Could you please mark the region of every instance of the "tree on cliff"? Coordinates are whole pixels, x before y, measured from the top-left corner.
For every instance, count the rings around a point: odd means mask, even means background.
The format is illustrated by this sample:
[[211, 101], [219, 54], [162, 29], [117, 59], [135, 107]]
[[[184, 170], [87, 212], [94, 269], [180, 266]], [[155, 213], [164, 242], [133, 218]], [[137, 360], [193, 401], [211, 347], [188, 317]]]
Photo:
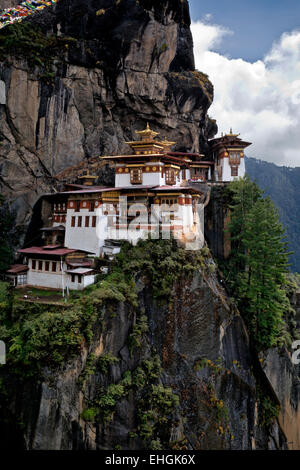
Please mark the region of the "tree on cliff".
[[8, 205], [5, 201], [4, 197], [0, 193], [0, 272], [6, 270], [13, 261], [14, 258], [13, 253], [13, 247], [14, 239], [13, 235], [15, 223], [15, 218], [13, 214], [9, 210]]
[[281, 335], [283, 323], [282, 317], [289, 304], [284, 288], [288, 266], [288, 257], [287, 244], [284, 240], [285, 236], [285, 231], [279, 221], [278, 213], [270, 198], [264, 198], [262, 192], [255, 183], [251, 182], [248, 177], [228, 185], [232, 196], [231, 217], [229, 228], [231, 235], [232, 251], [229, 263], [229, 271], [228, 275], [230, 286], [248, 326], [254, 344], [258, 350], [263, 350], [275, 345]]

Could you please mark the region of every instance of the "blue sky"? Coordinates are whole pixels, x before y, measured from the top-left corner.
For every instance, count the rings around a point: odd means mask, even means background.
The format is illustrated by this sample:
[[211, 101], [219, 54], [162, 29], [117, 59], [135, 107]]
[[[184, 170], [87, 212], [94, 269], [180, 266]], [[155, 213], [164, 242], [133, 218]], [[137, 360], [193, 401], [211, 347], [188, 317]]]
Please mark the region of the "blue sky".
[[232, 30], [234, 34], [227, 38], [226, 42], [217, 50], [223, 54], [227, 54], [234, 58], [241, 57], [246, 60], [252, 61], [263, 58], [270, 49], [274, 40], [278, 39], [283, 32], [290, 31], [294, 29], [300, 29], [300, 0], [189, 0], [192, 19], [195, 21], [203, 19], [205, 14], [212, 14], [212, 23], [222, 24]]
[[300, 0], [189, 0], [190, 4], [196, 68], [208, 75], [214, 85], [215, 95], [213, 104], [209, 111], [210, 116], [217, 120], [219, 132], [228, 132], [232, 126], [244, 139], [254, 143], [247, 151], [248, 155], [282, 165], [300, 167]]

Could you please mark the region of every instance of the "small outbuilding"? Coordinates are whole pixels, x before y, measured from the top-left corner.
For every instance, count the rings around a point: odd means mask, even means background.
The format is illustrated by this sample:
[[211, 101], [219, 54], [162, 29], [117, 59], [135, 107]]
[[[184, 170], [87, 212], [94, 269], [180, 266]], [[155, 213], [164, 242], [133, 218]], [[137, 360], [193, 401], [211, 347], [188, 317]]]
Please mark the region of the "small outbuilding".
[[27, 273], [29, 269], [30, 268], [26, 265], [22, 264], [15, 264], [10, 267], [6, 272], [6, 279], [15, 287], [19, 286], [23, 286], [27, 284]]

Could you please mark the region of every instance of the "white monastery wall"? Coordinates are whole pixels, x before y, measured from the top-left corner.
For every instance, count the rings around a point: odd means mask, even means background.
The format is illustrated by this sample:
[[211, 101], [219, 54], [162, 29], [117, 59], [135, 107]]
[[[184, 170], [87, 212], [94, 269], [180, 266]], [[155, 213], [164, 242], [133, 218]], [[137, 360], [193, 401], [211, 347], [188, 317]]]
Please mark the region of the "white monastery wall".
[[115, 176], [115, 186], [116, 188], [129, 186], [131, 185], [130, 178], [130, 173], [123, 173], [125, 174], [116, 173]]
[[[54, 273], [50, 271], [44, 272], [45, 271], [32, 270], [30, 266], [27, 276], [27, 281], [29, 285], [40, 287], [52, 288], [57, 289], [61, 289], [66, 286], [67, 274], [61, 272], [61, 271]], [[66, 270], [66, 265], [64, 265], [63, 269]]]
[[[87, 209], [81, 209], [80, 212], [76, 212], [72, 209], [68, 209], [67, 214], [66, 223], [65, 246], [69, 248], [74, 249], [84, 250], [99, 256], [99, 240], [97, 235], [97, 231], [96, 227], [92, 227], [92, 217], [97, 215], [98, 210], [92, 212]], [[89, 215], [89, 227], [85, 227], [85, 217]], [[82, 217], [82, 226], [78, 228], [78, 217]], [[75, 222], [75, 226], [72, 228], [72, 217], [76, 217]]]

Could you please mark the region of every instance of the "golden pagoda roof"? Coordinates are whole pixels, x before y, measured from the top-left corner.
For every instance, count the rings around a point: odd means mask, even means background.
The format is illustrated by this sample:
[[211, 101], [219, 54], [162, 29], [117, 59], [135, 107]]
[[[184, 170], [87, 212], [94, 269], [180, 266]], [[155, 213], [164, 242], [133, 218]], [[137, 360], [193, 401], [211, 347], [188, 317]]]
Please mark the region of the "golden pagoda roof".
[[155, 148], [166, 151], [176, 144], [176, 142], [172, 142], [165, 139], [163, 141], [155, 140], [155, 137], [160, 133], [153, 131], [150, 127], [148, 122], [146, 129], [142, 131], [137, 131], [135, 132], [141, 136], [141, 140], [126, 142], [125, 143], [131, 146], [135, 150], [137, 151], [144, 148], [153, 149]]
[[147, 126], [145, 130], [141, 131], [136, 131], [136, 133], [140, 135], [143, 141], [144, 140], [154, 140], [154, 139], [159, 133], [154, 131], [150, 129], [149, 122], [147, 122]]
[[234, 134], [232, 130], [232, 128], [230, 128], [230, 133], [228, 134], [223, 135], [226, 137], [237, 137], [241, 134]]
[[79, 176], [78, 179], [83, 179], [88, 178], [95, 179], [98, 177], [94, 175], [90, 175], [89, 168], [86, 173], [86, 174]]
[[177, 143], [175, 142], [169, 141], [165, 139], [164, 140], [159, 142], [159, 143], [165, 147], [169, 147], [167, 148], [171, 147]]

